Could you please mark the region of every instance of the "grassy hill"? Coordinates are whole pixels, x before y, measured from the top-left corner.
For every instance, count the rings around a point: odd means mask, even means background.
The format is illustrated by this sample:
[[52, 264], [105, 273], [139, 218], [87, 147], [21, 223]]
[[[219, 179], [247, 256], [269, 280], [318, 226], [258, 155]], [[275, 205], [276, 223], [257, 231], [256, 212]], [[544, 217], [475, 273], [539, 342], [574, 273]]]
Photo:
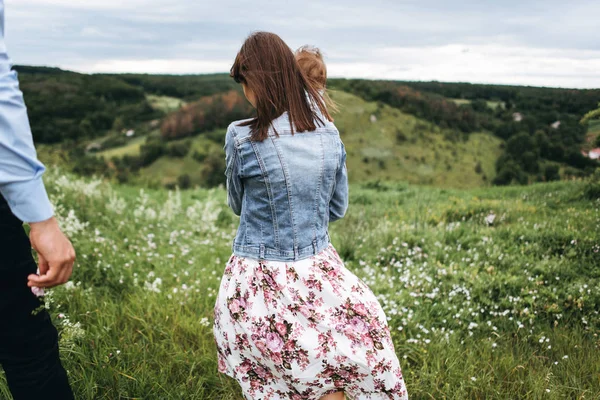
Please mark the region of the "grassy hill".
[[503, 141], [488, 133], [480, 132], [465, 135], [455, 130], [442, 128], [386, 105], [380, 103], [368, 102], [354, 95], [340, 91], [334, 91], [331, 96], [340, 106], [341, 112], [335, 116], [335, 121], [347, 149], [349, 174], [354, 182], [377, 179], [392, 181], [401, 181], [445, 187], [473, 187], [488, 184], [495, 175], [494, 164], [502, 152], [501, 145]]
[[[331, 96], [340, 106], [340, 112], [333, 117], [347, 149], [349, 174], [352, 182], [371, 180], [398, 181], [447, 187], [474, 187], [488, 184], [495, 174], [494, 163], [502, 152], [502, 141], [488, 133], [482, 132], [465, 135], [451, 129], [443, 129], [386, 105], [366, 101], [354, 95], [340, 91], [334, 91]], [[148, 166], [140, 169], [140, 179], [144, 182], [156, 180], [163, 185], [175, 184], [181, 175], [189, 175], [192, 185], [199, 185], [203, 183], [204, 160], [208, 155], [218, 153], [221, 158], [225, 129], [169, 142], [172, 144], [185, 143], [191, 150], [183, 157], [163, 156]], [[98, 154], [107, 159], [117, 156], [139, 156], [141, 145], [146, 141], [146, 137], [139, 137], [122, 146], [103, 151]]]
[[[330, 227], [333, 242], [349, 268], [371, 287], [383, 305], [411, 399], [596, 399], [600, 397], [599, 317], [600, 297], [600, 199], [600, 182], [595, 186], [578, 181], [516, 187], [457, 190], [398, 184], [352, 184], [348, 216]], [[175, 191], [145, 189], [80, 178], [51, 170], [45, 179], [61, 223], [77, 249], [79, 258], [70, 284], [51, 290], [46, 300], [59, 332], [63, 359], [78, 399], [142, 398], [147, 399], [233, 400], [242, 398], [236, 383], [217, 373], [217, 361], [212, 330], [214, 302], [237, 222], [226, 206], [224, 189]], [[0, 373], [0, 398], [10, 398]]]

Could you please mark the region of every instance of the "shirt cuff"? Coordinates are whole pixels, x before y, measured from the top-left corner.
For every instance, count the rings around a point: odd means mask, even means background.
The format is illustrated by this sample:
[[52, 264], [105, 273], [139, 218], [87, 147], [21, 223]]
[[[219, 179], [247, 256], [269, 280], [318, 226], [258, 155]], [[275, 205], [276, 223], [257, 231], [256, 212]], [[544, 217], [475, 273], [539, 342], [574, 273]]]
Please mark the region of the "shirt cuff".
[[44, 221], [52, 217], [54, 213], [41, 177], [28, 181], [10, 183], [2, 187], [2, 192], [14, 215], [22, 221], [32, 223]]

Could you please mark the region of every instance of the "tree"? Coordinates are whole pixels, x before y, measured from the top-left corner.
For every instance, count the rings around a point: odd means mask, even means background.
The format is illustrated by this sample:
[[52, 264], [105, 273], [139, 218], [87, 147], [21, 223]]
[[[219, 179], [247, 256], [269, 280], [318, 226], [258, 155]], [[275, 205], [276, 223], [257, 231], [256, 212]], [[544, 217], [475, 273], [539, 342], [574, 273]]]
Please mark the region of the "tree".
[[512, 136], [506, 143], [506, 152], [510, 155], [517, 159], [521, 159], [521, 158], [524, 153], [534, 151], [536, 148], [534, 139], [528, 133], [522, 132], [516, 135]]
[[551, 163], [553, 164], [547, 164], [544, 168], [544, 172], [543, 170], [545, 182], [546, 181], [551, 181], [560, 180], [559, 168], [559, 164]]
[[180, 189], [187, 189], [191, 187], [191, 179], [189, 175], [187, 174], [183, 174], [178, 177], [178, 185]]
[[205, 160], [204, 164], [204, 168], [202, 172], [202, 177], [204, 182], [206, 186], [211, 187], [217, 186], [221, 184], [225, 184], [225, 176], [223, 172], [225, 169], [225, 158], [221, 154], [215, 153], [211, 153]]
[[515, 183], [522, 184], [527, 184], [527, 174], [524, 173], [519, 165], [513, 160], [508, 160], [501, 165], [497, 165], [498, 172], [496, 177], [494, 178], [493, 183], [495, 185], [507, 185]]

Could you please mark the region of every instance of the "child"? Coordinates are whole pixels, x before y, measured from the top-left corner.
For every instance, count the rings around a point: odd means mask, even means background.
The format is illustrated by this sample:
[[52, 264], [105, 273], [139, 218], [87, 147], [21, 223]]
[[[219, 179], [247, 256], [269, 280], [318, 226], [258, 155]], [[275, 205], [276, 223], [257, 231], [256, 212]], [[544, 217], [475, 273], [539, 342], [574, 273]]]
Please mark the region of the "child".
[[304, 73], [309, 83], [322, 95], [328, 109], [333, 112], [338, 112], [337, 104], [331, 99], [326, 90], [327, 74], [327, 69], [321, 51], [316, 47], [305, 45], [296, 50], [295, 56], [300, 68]]

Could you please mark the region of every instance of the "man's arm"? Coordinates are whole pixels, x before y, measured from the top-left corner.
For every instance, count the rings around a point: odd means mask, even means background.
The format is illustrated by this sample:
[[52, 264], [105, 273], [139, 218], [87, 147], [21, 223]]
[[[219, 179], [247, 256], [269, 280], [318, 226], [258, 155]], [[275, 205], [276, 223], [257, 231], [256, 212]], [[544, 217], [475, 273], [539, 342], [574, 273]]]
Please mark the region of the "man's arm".
[[10, 66], [4, 53], [0, 57], [0, 192], [7, 201], [14, 214], [24, 222], [37, 222], [44, 221], [52, 217], [53, 211], [41, 178], [45, 168], [37, 159], [22, 93], [19, 89], [18, 81], [15, 72], [10, 70]]
[[70, 242], [61, 231], [56, 220], [41, 177], [45, 169], [37, 159], [23, 95], [19, 88], [16, 72], [12, 71], [10, 60], [5, 50], [3, 38], [3, 5], [0, 0], [0, 193], [6, 200], [14, 214], [24, 222], [29, 222], [31, 227], [30, 236], [32, 246], [38, 253], [39, 275], [33, 274], [29, 276], [28, 286], [50, 287], [65, 283], [71, 275], [75, 256], [75, 252]]

